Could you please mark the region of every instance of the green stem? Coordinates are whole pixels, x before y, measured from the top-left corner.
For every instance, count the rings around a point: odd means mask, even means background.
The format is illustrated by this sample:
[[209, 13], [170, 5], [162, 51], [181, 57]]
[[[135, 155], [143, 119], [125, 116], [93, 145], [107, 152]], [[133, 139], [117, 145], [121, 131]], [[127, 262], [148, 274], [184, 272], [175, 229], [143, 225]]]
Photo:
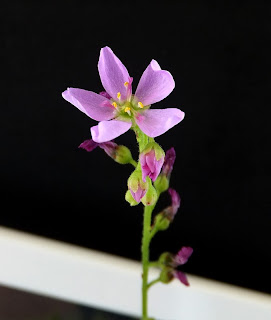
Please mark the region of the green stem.
[[160, 282], [160, 277], [157, 277], [159, 278], [155, 279], [149, 283], [148, 283], [147, 287], [148, 289], [153, 285], [159, 282]]
[[138, 164], [135, 160], [132, 159], [130, 162], [130, 164], [134, 166], [136, 168]]
[[142, 264], [143, 268], [142, 283], [142, 320], [147, 320], [148, 318], [148, 298], [147, 294], [148, 286], [148, 282], [149, 260], [149, 248], [150, 238], [149, 236], [150, 232], [151, 220], [151, 216], [153, 208], [153, 206], [146, 206], [144, 209], [144, 216], [143, 229], [142, 250]]

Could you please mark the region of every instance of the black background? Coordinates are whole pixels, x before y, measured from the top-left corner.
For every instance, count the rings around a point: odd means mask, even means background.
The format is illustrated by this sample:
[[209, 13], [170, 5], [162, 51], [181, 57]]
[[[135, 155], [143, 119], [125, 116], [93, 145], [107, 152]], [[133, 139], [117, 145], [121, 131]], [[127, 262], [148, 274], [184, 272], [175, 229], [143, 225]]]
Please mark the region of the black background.
[[[82, 88], [98, 92], [103, 90], [98, 74], [97, 65], [100, 48], [109, 45], [126, 66], [136, 85], [142, 73], [152, 59], [156, 59], [163, 69], [169, 70], [175, 79], [176, 87], [172, 94], [154, 107], [178, 107], [186, 113], [184, 121], [156, 140], [165, 150], [174, 145], [177, 156], [171, 184], [181, 195], [182, 205], [170, 229], [156, 236], [152, 245], [152, 259], [165, 250], [175, 252], [183, 245], [192, 246], [195, 251], [189, 262], [183, 269], [190, 273], [271, 293], [271, 250], [270, 229], [271, 223], [269, 185], [270, 171], [269, 129], [270, 125], [270, 46], [271, 14], [269, 1], [242, 1], [218, 6], [216, 2], [184, 1], [140, 5], [130, 2], [115, 3], [72, 1], [61, 2], [9, 1], [1, 10], [4, 35], [1, 112], [1, 207], [0, 224], [10, 227], [130, 258], [139, 260], [142, 223], [142, 206], [130, 208], [124, 199], [127, 179], [133, 167], [116, 164], [99, 149], [89, 153], [76, 147], [84, 140], [90, 138], [89, 128], [96, 123], [64, 100], [60, 95], [68, 86]], [[136, 141], [130, 131], [115, 141], [130, 146], [136, 158]], [[158, 208], [168, 205], [169, 197], [164, 194]]]

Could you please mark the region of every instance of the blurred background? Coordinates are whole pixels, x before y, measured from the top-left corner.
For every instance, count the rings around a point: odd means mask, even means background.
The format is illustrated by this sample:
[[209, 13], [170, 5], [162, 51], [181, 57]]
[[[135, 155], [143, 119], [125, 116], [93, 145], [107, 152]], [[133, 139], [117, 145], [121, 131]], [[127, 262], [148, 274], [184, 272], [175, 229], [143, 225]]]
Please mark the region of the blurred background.
[[[5, 3], [1, 11], [4, 34], [1, 123], [1, 163], [0, 167], [2, 211], [0, 217], [0, 225], [140, 261], [140, 247], [142, 227], [142, 205], [130, 208], [124, 197], [132, 167], [116, 164], [100, 148], [90, 153], [77, 148], [79, 144], [90, 137], [90, 127], [97, 124], [63, 99], [60, 94], [69, 86], [99, 92], [103, 90], [97, 68], [100, 48], [108, 45], [127, 67], [136, 87], [142, 73], [152, 59], [156, 59], [162, 68], [171, 71], [177, 86], [169, 97], [157, 104], [154, 108], [177, 107], [186, 113], [184, 121], [155, 140], [166, 150], [174, 145], [177, 155], [170, 185], [180, 193], [182, 201], [180, 209], [170, 229], [157, 235], [151, 246], [151, 258], [155, 259], [164, 251], [177, 252], [181, 246], [192, 246], [195, 252], [183, 270], [193, 274], [260, 291], [271, 293], [270, 186], [270, 96], [271, 46], [270, 42], [271, 20], [270, 2], [241, 1], [219, 6], [216, 1], [167, 1], [155, 4], [123, 2], [77, 1], [60, 2], [10, 1]], [[117, 139], [116, 143], [128, 145], [137, 158], [136, 142], [133, 133], [129, 132]], [[169, 204], [169, 195], [163, 194], [156, 212]]]

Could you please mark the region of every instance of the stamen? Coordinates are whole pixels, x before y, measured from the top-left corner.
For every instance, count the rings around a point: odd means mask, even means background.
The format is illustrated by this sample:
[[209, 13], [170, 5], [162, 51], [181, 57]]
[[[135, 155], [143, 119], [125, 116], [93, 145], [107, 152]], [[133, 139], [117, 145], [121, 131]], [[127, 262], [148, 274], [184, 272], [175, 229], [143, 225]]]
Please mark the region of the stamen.
[[121, 93], [119, 91], [117, 94], [117, 97], [120, 101], [121, 97]]
[[125, 87], [127, 88], [129, 84], [130, 83], [126, 81], [124, 84]]
[[142, 102], [138, 102], [138, 107], [140, 108], [144, 108], [144, 106]]
[[114, 108], [117, 108], [117, 104], [118, 103], [114, 102], [113, 101], [112, 106], [114, 106]]
[[131, 108], [129, 107], [125, 107], [124, 111], [130, 115], [131, 115], [131, 111], [130, 113]]

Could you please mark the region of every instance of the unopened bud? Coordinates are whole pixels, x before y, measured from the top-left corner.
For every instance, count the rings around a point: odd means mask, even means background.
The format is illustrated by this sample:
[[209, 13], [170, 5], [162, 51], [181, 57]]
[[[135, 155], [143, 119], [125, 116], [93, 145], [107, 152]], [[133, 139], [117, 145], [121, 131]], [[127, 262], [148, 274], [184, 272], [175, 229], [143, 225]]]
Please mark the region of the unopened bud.
[[156, 189], [159, 193], [165, 192], [169, 187], [169, 181], [167, 177], [165, 175], [161, 174], [157, 177], [157, 178], [154, 183], [154, 185]]
[[161, 170], [162, 166], [164, 162], [165, 154], [162, 148], [155, 142], [150, 142], [141, 153], [139, 157], [140, 162], [142, 170], [142, 177], [143, 181], [147, 181], [146, 180], [147, 175], [152, 181], [156, 180]]
[[131, 190], [127, 190], [127, 191], [125, 195], [125, 199], [131, 206], [135, 206], [138, 205], [138, 202], [135, 201], [130, 191]]
[[170, 225], [170, 221], [163, 213], [163, 212], [160, 213], [155, 216], [154, 224], [154, 228], [158, 231], [164, 231], [164, 230], [168, 229], [169, 225]]
[[126, 164], [130, 163], [133, 159], [130, 151], [127, 147], [122, 145], [118, 145], [112, 141], [107, 141], [109, 142], [106, 142], [99, 144], [100, 148], [101, 148], [114, 160], [118, 163], [122, 164]]
[[148, 206], [153, 205], [156, 203], [157, 199], [157, 194], [156, 190], [153, 186], [151, 182], [150, 178], [147, 179], [148, 189], [145, 195], [141, 200], [144, 205], [144, 206]]
[[162, 269], [160, 275], [160, 280], [161, 282], [166, 284], [172, 281], [174, 277], [173, 272], [172, 273], [173, 269], [172, 268], [168, 268], [166, 267]]
[[145, 195], [147, 191], [148, 187], [148, 183], [142, 181], [142, 173], [140, 169], [136, 169], [136, 170], [132, 172], [132, 173], [128, 179], [128, 188], [130, 191], [132, 196], [136, 202], [140, 202], [140, 201]]

